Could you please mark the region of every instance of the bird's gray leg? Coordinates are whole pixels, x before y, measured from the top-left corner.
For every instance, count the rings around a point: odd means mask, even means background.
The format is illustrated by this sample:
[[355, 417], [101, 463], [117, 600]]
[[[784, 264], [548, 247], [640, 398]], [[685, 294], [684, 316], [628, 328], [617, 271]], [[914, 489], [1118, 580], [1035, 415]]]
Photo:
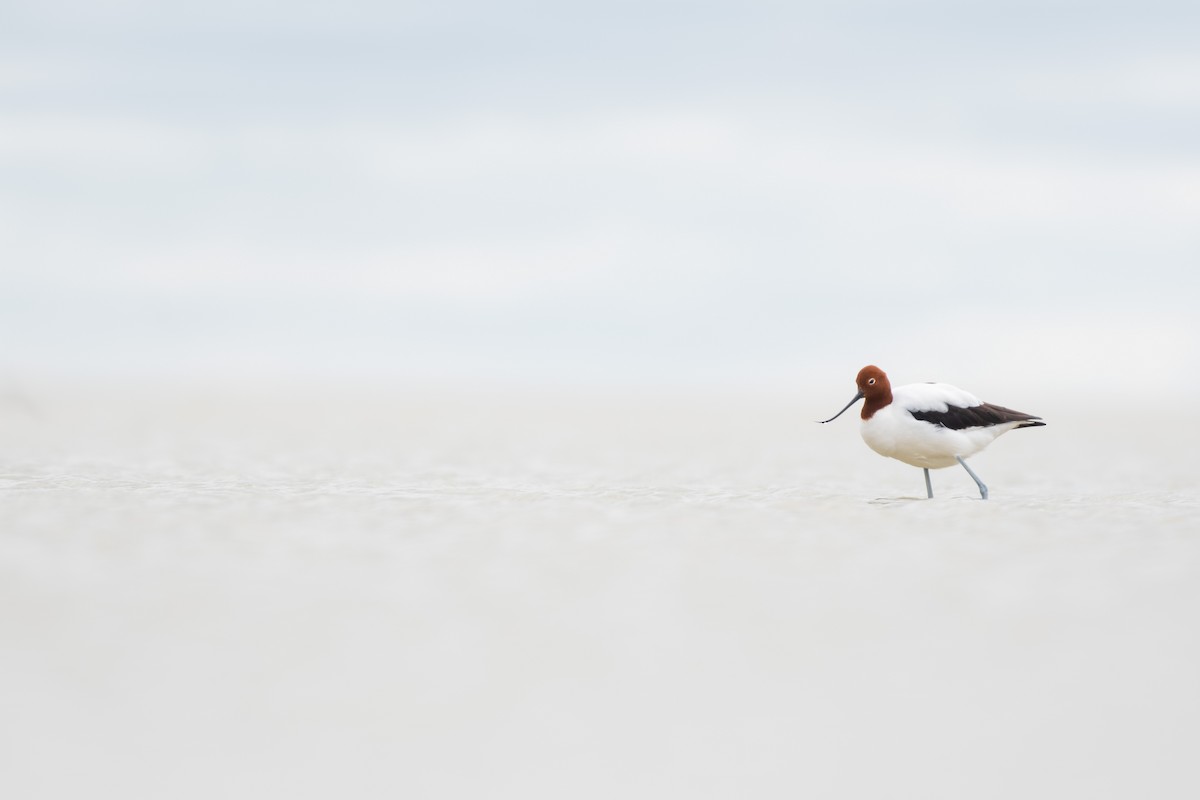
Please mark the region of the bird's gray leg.
[[924, 475], [927, 491], [928, 498], [931, 499], [933, 498], [930, 475], [928, 468], [924, 468]]
[[988, 490], [986, 486], [961, 457], [957, 456], [955, 458], [975, 481], [981, 493], [981, 498], [985, 500], [988, 499]]

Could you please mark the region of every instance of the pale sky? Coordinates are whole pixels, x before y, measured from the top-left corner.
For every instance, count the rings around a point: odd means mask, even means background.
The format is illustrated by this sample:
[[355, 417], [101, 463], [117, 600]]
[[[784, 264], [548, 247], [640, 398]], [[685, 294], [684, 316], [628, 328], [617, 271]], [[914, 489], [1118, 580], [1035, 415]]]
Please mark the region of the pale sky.
[[1200, 393], [1200, 5], [1182, 2], [503, 3], [37, 2], [0, 5], [0, 370], [10, 374], [369, 375], [417, 380], [802, 384], [833, 381], [848, 389], [856, 369], [871, 361], [906, 379], [963, 381], [990, 375], [1030, 385], [1086, 376], [1113, 385]]

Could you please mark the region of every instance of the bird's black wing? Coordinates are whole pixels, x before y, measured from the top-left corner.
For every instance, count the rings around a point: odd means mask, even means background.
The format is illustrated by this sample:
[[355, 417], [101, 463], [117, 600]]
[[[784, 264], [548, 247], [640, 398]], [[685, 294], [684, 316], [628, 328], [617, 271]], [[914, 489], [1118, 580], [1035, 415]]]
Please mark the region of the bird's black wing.
[[984, 403], [979, 405], [969, 407], [949, 406], [946, 411], [919, 410], [909, 412], [914, 418], [953, 430], [961, 430], [974, 427], [988, 427], [1013, 422], [1022, 422], [1016, 427], [1026, 427], [1041, 426], [1045, 424], [1039, 417], [992, 404]]

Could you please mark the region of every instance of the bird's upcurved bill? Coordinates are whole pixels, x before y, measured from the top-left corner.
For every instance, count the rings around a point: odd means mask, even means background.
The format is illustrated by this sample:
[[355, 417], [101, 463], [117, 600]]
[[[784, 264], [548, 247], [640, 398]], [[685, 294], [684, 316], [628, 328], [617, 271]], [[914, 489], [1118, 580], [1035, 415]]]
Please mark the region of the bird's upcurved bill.
[[865, 397], [860, 390], [845, 407], [831, 418], [823, 421], [817, 421], [821, 424], [831, 422], [842, 414], [857, 402]]

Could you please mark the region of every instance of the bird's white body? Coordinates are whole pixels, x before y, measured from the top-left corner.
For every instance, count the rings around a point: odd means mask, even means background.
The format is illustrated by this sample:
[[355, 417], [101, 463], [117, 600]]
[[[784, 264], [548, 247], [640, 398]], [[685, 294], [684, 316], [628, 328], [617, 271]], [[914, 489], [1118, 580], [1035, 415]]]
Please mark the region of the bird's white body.
[[913, 466], [930, 469], [950, 467], [958, 463], [956, 457], [966, 458], [980, 451], [1001, 435], [1019, 426], [1021, 422], [1016, 422], [964, 428], [957, 430], [914, 418], [912, 411], [948, 412], [951, 408], [970, 408], [983, 405], [977, 397], [954, 386], [938, 383], [906, 384], [892, 389], [892, 402], [861, 422], [861, 435], [866, 444], [878, 454], [896, 459]]

